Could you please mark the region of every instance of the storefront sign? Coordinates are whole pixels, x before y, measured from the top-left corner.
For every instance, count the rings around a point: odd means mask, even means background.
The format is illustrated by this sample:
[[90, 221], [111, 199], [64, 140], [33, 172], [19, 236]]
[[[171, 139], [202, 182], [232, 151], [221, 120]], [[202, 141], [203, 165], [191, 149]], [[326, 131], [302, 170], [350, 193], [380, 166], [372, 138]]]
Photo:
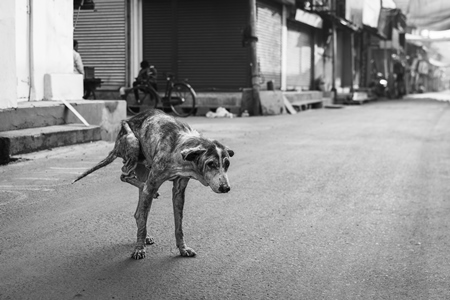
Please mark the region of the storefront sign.
[[363, 24], [363, 10], [364, 2], [360, 0], [346, 0], [345, 15], [345, 19], [352, 22], [355, 25], [360, 28], [362, 28]]
[[364, 0], [363, 3], [363, 15], [362, 20], [363, 24], [369, 26], [373, 28], [377, 28], [380, 15], [381, 7], [381, 1], [368, 0]]
[[323, 24], [323, 21], [321, 17], [315, 14], [309, 13], [299, 9], [297, 9], [295, 17], [295, 20], [316, 28], [322, 28]]

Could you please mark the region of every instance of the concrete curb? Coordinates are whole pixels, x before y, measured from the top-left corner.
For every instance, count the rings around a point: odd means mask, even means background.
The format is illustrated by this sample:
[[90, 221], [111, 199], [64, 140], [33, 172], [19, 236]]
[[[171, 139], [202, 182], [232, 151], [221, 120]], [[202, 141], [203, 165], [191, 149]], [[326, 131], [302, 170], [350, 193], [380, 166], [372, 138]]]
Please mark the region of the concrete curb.
[[0, 110], [0, 164], [8, 163], [12, 155], [27, 153], [63, 146], [100, 140], [113, 141], [119, 132], [121, 120], [126, 119], [126, 102], [122, 100], [107, 100], [103, 101], [79, 100], [77, 101], [68, 101], [83, 117], [91, 125], [87, 127], [81, 123], [75, 115], [61, 101], [36, 101], [19, 103], [19, 107], [15, 109]]
[[95, 125], [87, 127], [82, 124], [70, 124], [66, 125], [59, 125], [25, 129], [20, 130], [0, 132], [0, 164], [4, 164], [8, 163], [13, 155], [28, 153], [58, 147], [101, 140], [101, 127]]
[[[19, 102], [19, 107], [15, 109], [0, 110], [0, 165], [9, 162], [11, 155], [26, 153], [62, 146], [99, 140], [114, 141], [120, 129], [121, 120], [126, 119], [126, 101], [122, 100], [80, 100], [68, 101], [83, 117], [92, 126], [86, 127], [80, 124], [80, 120], [60, 101], [45, 101]], [[282, 99], [282, 95], [286, 95], [291, 103], [301, 105], [310, 105], [314, 108], [323, 107], [323, 93], [315, 91], [301, 92], [261, 91], [261, 103], [263, 115], [274, 115], [286, 113]], [[249, 89], [245, 89], [241, 92], [228, 93], [198, 92], [198, 103], [199, 113], [205, 115], [211, 108], [224, 107], [238, 116], [245, 109], [249, 110]]]

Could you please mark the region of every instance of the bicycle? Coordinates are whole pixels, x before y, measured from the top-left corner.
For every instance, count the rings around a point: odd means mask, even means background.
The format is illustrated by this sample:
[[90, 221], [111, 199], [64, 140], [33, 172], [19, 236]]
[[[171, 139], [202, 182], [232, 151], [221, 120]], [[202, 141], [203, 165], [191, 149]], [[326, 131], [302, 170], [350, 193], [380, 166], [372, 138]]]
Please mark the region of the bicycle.
[[[166, 85], [164, 95], [162, 98], [149, 82], [137, 85], [131, 88], [125, 89], [124, 95], [121, 95], [122, 99], [126, 100], [127, 104], [127, 109], [130, 114], [133, 115], [151, 108], [157, 108], [159, 103], [161, 108], [166, 112], [170, 109], [174, 114], [180, 117], [187, 117], [196, 112], [196, 94], [193, 88], [188, 84], [184, 82], [175, 82], [173, 74], [168, 74], [166, 77]], [[135, 90], [137, 90], [138, 95], [138, 99], [136, 99]]]

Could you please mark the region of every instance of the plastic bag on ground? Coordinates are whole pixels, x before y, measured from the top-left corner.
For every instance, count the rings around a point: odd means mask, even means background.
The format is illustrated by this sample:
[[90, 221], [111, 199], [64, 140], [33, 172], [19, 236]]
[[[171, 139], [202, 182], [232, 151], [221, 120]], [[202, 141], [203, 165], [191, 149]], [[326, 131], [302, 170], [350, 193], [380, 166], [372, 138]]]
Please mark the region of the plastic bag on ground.
[[224, 108], [222, 107], [220, 107], [216, 109], [216, 112], [209, 111], [206, 115], [206, 117], [211, 118], [232, 118], [234, 117], [233, 114], [228, 111]]

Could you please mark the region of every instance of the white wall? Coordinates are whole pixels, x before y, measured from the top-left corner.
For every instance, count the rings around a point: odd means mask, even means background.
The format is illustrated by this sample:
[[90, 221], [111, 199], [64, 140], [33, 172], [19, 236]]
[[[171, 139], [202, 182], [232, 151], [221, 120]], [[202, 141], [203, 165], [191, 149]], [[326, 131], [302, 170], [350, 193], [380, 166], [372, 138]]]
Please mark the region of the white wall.
[[129, 58], [130, 70], [130, 76], [128, 76], [127, 81], [128, 86], [131, 86], [133, 81], [135, 77], [138, 73], [140, 69], [139, 65], [143, 58], [142, 48], [143, 49], [142, 42], [143, 44], [142, 37], [142, 0], [131, 0], [130, 5], [130, 54]]
[[15, 52], [16, 56], [15, 60], [16, 64], [17, 88], [17, 101], [27, 101], [32, 91], [30, 88], [30, 64], [29, 53], [30, 47], [28, 46], [29, 34], [29, 25], [28, 4], [28, 0], [15, 0], [16, 6], [15, 11], [16, 18], [15, 22], [16, 26], [15, 43]]
[[0, 1], [0, 36], [4, 37], [0, 51], [1, 70], [0, 75], [0, 109], [17, 107], [17, 101], [38, 100], [43, 100], [45, 95], [61, 95], [61, 93], [44, 90], [48, 88], [73, 91], [69, 94], [64, 93], [66, 99], [81, 99], [83, 91], [82, 80], [67, 80], [57, 85], [44, 85], [44, 74], [51, 74], [57, 77], [58, 74], [81, 76], [73, 74], [73, 0], [15, 0], [13, 1]]
[[41, 100], [44, 96], [44, 74], [64, 74], [73, 73], [73, 0], [31, 0], [32, 4], [32, 63], [34, 71], [33, 82], [34, 82], [35, 100]]
[[285, 5], [283, 5], [282, 16], [282, 37], [281, 58], [281, 90], [285, 91], [287, 88], [287, 70], [288, 66], [287, 55], [288, 31], [287, 26], [288, 11], [288, 7]]
[[17, 89], [15, 88], [17, 84], [16, 68], [15, 64], [16, 50], [15, 40], [16, 36], [15, 11], [16, 5], [15, 1], [0, 1], [0, 37], [2, 37], [2, 44], [0, 48], [0, 109], [14, 106], [17, 100]]

